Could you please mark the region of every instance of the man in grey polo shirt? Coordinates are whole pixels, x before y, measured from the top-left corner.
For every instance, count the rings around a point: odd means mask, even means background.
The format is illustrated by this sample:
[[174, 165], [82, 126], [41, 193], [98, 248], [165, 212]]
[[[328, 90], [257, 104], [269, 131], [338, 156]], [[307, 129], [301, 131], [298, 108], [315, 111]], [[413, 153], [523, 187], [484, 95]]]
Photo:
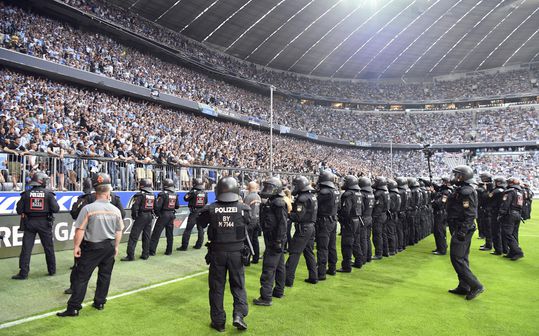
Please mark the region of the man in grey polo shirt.
[[96, 201], [83, 207], [74, 225], [76, 229], [74, 240], [74, 256], [79, 259], [73, 271], [72, 294], [67, 304], [67, 310], [56, 314], [61, 317], [72, 316], [78, 316], [85, 296], [89, 280], [95, 268], [99, 268], [93, 307], [99, 310], [103, 310], [108, 292], [113, 268], [123, 230], [123, 223], [120, 210], [110, 203], [111, 179], [107, 174], [97, 174], [94, 181]]

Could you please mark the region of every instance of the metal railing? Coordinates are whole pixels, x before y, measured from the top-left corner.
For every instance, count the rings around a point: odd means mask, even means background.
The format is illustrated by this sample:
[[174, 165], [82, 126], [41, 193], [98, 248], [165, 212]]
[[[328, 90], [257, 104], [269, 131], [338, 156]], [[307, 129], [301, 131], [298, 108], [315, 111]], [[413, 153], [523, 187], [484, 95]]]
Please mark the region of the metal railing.
[[157, 162], [141, 163], [134, 161], [127, 161], [114, 158], [81, 156], [66, 155], [62, 157], [40, 152], [30, 152], [14, 154], [0, 151], [0, 191], [16, 191], [25, 190], [33, 174], [40, 172], [46, 173], [49, 177], [48, 187], [57, 191], [82, 191], [83, 180], [99, 172], [107, 173], [111, 176], [113, 189], [117, 191], [132, 191], [138, 189], [138, 181], [143, 178], [152, 179], [154, 190], [161, 190], [163, 179], [168, 178], [173, 179], [176, 190], [185, 191], [190, 189], [194, 178], [203, 178], [207, 190], [211, 190], [221, 177], [233, 175], [243, 185], [253, 181], [259, 182], [271, 176], [277, 176], [291, 185], [293, 178], [302, 174], [314, 182], [317, 175], [312, 173], [302, 173], [271, 171], [270, 170], [215, 166], [162, 164]]

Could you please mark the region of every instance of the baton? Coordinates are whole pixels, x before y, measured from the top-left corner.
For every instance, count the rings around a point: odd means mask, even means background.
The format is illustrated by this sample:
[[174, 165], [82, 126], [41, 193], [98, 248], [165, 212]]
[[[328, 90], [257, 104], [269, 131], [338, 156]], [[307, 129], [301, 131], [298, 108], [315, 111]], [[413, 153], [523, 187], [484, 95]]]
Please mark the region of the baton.
[[254, 255], [254, 249], [251, 242], [250, 237], [248, 233], [247, 228], [248, 227], [244, 226], [246, 237], [251, 254], [252, 255]]

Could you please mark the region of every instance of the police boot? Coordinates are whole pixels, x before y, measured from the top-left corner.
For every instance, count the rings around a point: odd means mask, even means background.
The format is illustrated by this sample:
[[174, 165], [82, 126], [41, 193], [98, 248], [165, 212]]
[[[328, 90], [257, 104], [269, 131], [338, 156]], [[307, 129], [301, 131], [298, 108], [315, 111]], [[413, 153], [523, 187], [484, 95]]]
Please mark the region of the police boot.
[[263, 299], [262, 297], [257, 298], [259, 299], [254, 299], [253, 302], [254, 305], [263, 306], [270, 306], [272, 305], [272, 301]]
[[72, 294], [73, 292], [71, 288], [67, 288], [69, 289], [64, 290], [64, 294]]
[[480, 294], [484, 292], [485, 288], [481, 286], [481, 287], [474, 289], [470, 290], [470, 291], [466, 296], [466, 300], [471, 300], [478, 296]]
[[217, 324], [212, 322], [210, 325], [210, 327], [218, 331], [219, 332], [224, 332], [225, 330], [225, 325], [223, 324]]
[[57, 316], [60, 317], [75, 317], [79, 315], [79, 310], [71, 309], [69, 308], [65, 310], [66, 311], [56, 313]]
[[247, 330], [247, 325], [243, 319], [244, 318], [240, 315], [237, 315], [234, 317], [233, 324], [238, 330]]
[[134, 259], [134, 258], [127, 256], [120, 259], [122, 261], [133, 261]]
[[11, 277], [12, 279], [17, 280], [26, 280], [27, 278], [27, 276], [25, 276], [20, 273], [17, 274]]

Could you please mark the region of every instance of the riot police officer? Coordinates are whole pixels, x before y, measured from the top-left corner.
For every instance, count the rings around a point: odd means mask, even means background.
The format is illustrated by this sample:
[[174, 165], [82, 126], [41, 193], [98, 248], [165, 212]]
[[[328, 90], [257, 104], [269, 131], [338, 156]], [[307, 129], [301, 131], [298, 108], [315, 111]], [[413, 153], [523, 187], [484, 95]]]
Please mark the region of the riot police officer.
[[133, 196], [133, 201], [131, 209], [131, 216], [134, 221], [129, 238], [127, 246], [127, 255], [120, 261], [133, 261], [136, 245], [142, 232], [142, 250], [141, 259], [145, 260], [149, 258], [150, 246], [150, 239], [153, 217], [153, 213], [155, 204], [155, 195], [153, 194], [152, 183], [151, 179], [141, 179], [139, 183], [140, 191]]
[[532, 204], [534, 194], [530, 187], [530, 185], [526, 183], [522, 183], [522, 187], [524, 194], [524, 203], [522, 211], [522, 218], [523, 220], [527, 220], [531, 218], [531, 214]]
[[167, 178], [163, 180], [163, 190], [158, 195], [154, 208], [154, 212], [157, 218], [152, 234], [150, 244], [149, 253], [151, 256], [155, 255], [158, 243], [163, 230], [164, 228], [167, 241], [167, 247], [166, 245], [165, 255], [171, 255], [173, 247], [173, 233], [175, 216], [175, 212], [180, 206], [178, 197], [174, 188], [174, 183], [172, 179]]
[[506, 179], [501, 176], [496, 176], [494, 179], [494, 188], [491, 193], [488, 194], [489, 200], [489, 204], [488, 209], [490, 213], [491, 223], [491, 231], [492, 243], [494, 250], [490, 254], [497, 255], [502, 255], [502, 253], [507, 253], [507, 243], [502, 235], [502, 224], [500, 221], [500, 210], [503, 200], [504, 193], [506, 185]]
[[474, 221], [477, 216], [477, 193], [473, 185], [473, 171], [470, 167], [463, 165], [455, 167], [452, 171], [454, 175], [454, 180], [456, 187], [454, 191], [449, 197], [447, 201], [447, 209], [448, 221], [452, 234], [450, 245], [450, 255], [452, 264], [457, 274], [459, 282], [458, 286], [454, 289], [449, 290], [450, 294], [465, 295], [467, 300], [472, 300], [484, 291], [484, 287], [472, 272], [469, 266], [469, 254], [472, 237], [476, 229]]
[[514, 261], [515, 261], [525, 256], [518, 242], [518, 234], [521, 218], [521, 214], [524, 203], [524, 194], [520, 185], [520, 180], [514, 177], [508, 178], [508, 186], [504, 193], [499, 211], [499, 220], [502, 225], [502, 233], [508, 245], [508, 252], [506, 257]]
[[52, 277], [56, 272], [56, 265], [52, 229], [54, 220], [53, 213], [59, 213], [59, 206], [53, 192], [45, 188], [48, 178], [47, 174], [41, 173], [35, 173], [32, 177], [29, 185], [32, 189], [22, 192], [21, 197], [16, 205], [16, 210], [17, 214], [21, 215], [21, 225], [20, 229], [24, 230], [22, 247], [19, 260], [19, 273], [11, 277], [12, 279], [19, 280], [27, 279], [29, 272], [31, 255], [37, 233], [39, 237], [44, 250], [46, 259], [48, 274]]
[[331, 275], [335, 275], [337, 259], [336, 242], [337, 212], [339, 205], [340, 193], [337, 189], [334, 183], [336, 176], [331, 172], [327, 170], [321, 172], [317, 182], [319, 190], [317, 197], [318, 208], [316, 226], [317, 267], [318, 273], [318, 281], [326, 280], [326, 271]]
[[363, 203], [361, 219], [361, 225], [360, 236], [362, 257], [356, 254], [354, 256], [356, 265], [359, 264], [360, 259], [362, 264], [372, 261], [372, 250], [371, 235], [373, 220], [372, 216], [375, 203], [375, 199], [370, 178], [363, 176], [358, 179], [358, 183], [362, 196]]
[[269, 306], [272, 304], [272, 297], [280, 298], [283, 297], [286, 277], [285, 271], [284, 252], [284, 248], [287, 237], [287, 229], [288, 213], [287, 206], [284, 200], [284, 194], [281, 180], [276, 177], [272, 177], [263, 182], [263, 188], [260, 194], [262, 201], [260, 208], [260, 223], [263, 233], [266, 248], [264, 252], [262, 270], [260, 281], [261, 285], [259, 298], [253, 301], [254, 305]]
[[[183, 233], [181, 246], [176, 249], [180, 251], [186, 251], [188, 248], [191, 232], [196, 224], [196, 218], [199, 212], [208, 202], [208, 198], [207, 194], [204, 190], [204, 181], [200, 178], [195, 178], [193, 181], [193, 186], [189, 192], [184, 196], [184, 200], [188, 202], [188, 206], [190, 211], [187, 221], [187, 225]], [[194, 246], [195, 249], [199, 249], [202, 247], [204, 240], [204, 232], [203, 227], [197, 226], [197, 240]]]
[[395, 255], [397, 251], [398, 235], [397, 237], [398, 216], [401, 206], [401, 200], [398, 188], [397, 181], [390, 179], [387, 180], [390, 197], [390, 203], [389, 216], [386, 227], [387, 244], [389, 256]]
[[289, 245], [289, 256], [286, 263], [286, 281], [285, 286], [292, 287], [294, 282], [296, 269], [299, 262], [300, 254], [303, 253], [308, 270], [309, 276], [305, 281], [315, 285], [318, 281], [317, 277], [318, 275], [316, 261], [314, 254], [315, 226], [318, 206], [317, 203], [317, 198], [311, 185], [308, 179], [302, 175], [293, 180], [293, 186], [292, 195], [296, 196], [293, 204], [293, 208], [290, 217], [295, 226], [295, 232]]
[[422, 194], [420, 190], [420, 185], [416, 178], [408, 178], [408, 185], [410, 189], [410, 200], [409, 198], [410, 209], [408, 215], [409, 235], [409, 239], [408, 244], [411, 245], [418, 243], [421, 234], [420, 229], [420, 208], [422, 204]]
[[398, 185], [398, 190], [401, 201], [401, 206], [399, 210], [398, 216], [397, 233], [398, 241], [397, 248], [397, 252], [400, 252], [406, 249], [408, 236], [407, 213], [409, 205], [408, 204], [410, 196], [410, 191], [408, 187], [408, 183], [406, 177], [397, 177], [396, 181]]
[[234, 300], [233, 325], [240, 330], [246, 330], [247, 326], [243, 319], [248, 313], [248, 306], [245, 285], [244, 262], [248, 261], [249, 256], [242, 253], [247, 230], [250, 225], [250, 207], [240, 202], [238, 181], [233, 176], [227, 176], [219, 180], [215, 189], [217, 201], [201, 209], [195, 222], [203, 228], [208, 227], [208, 254], [206, 259], [210, 266], [208, 274], [211, 327], [221, 332], [225, 331], [226, 314], [223, 307], [223, 299], [227, 273], [229, 277], [230, 288]]
[[447, 249], [447, 211], [446, 207], [448, 198], [452, 192], [452, 188], [449, 177], [442, 177], [441, 185], [438, 187], [433, 199], [434, 217], [434, 225], [433, 232], [435, 240], [436, 249], [431, 252], [436, 255], [446, 255]]
[[372, 230], [373, 244], [375, 248], [375, 256], [371, 259], [378, 260], [382, 259], [382, 255], [388, 256], [387, 245], [387, 237], [385, 233], [387, 222], [387, 215], [390, 208], [390, 197], [387, 186], [387, 181], [385, 177], [381, 176], [375, 178], [373, 185], [375, 202], [372, 214], [373, 221]]
[[341, 227], [342, 236], [341, 241], [342, 261], [341, 268], [336, 271], [348, 273], [352, 271], [352, 258], [355, 252], [357, 262], [356, 267], [361, 268], [362, 264], [363, 254], [361, 250], [360, 234], [361, 226], [361, 218], [363, 207], [363, 200], [358, 183], [358, 179], [352, 175], [346, 175], [341, 189], [345, 190], [341, 197], [341, 205], [338, 212], [338, 216]]
[[489, 204], [489, 198], [488, 196], [493, 189], [492, 180], [492, 175], [485, 172], [480, 174], [480, 178], [481, 182], [477, 189], [479, 206], [478, 204], [478, 216], [477, 220], [478, 224], [480, 237], [485, 237], [485, 244], [480, 247], [480, 250], [484, 251], [488, 251], [492, 249], [491, 226], [491, 221], [490, 212], [488, 208]]

